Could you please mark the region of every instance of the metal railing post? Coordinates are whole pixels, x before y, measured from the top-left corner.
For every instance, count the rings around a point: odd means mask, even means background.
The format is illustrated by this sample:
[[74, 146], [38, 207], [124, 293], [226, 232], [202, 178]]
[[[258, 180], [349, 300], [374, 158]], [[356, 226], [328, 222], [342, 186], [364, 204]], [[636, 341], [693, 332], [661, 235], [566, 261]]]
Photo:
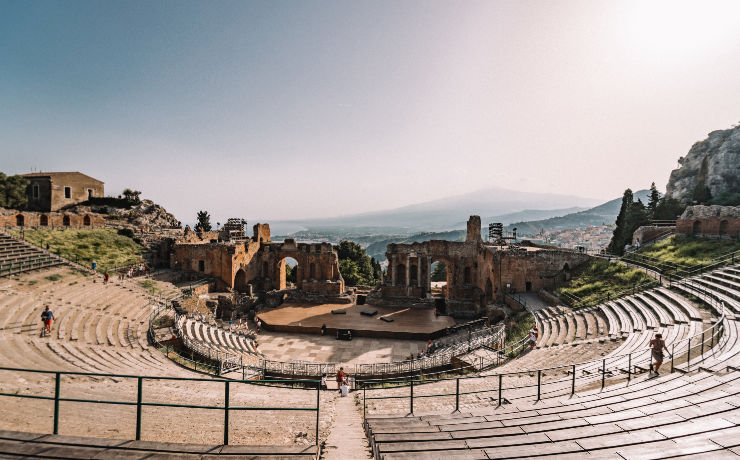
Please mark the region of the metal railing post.
[[143, 382], [143, 379], [140, 375], [137, 379], [137, 396], [136, 419], [136, 431], [135, 438], [137, 441], [141, 439], [141, 433], [142, 411]]
[[674, 366], [675, 348], [675, 342], [672, 346], [671, 359], [671, 373], [675, 372], [674, 371]]
[[223, 383], [225, 384], [224, 393], [224, 430], [223, 445], [229, 445], [229, 386], [230, 382], [227, 380]]
[[316, 445], [319, 446], [319, 434], [320, 412], [320, 393], [321, 385], [319, 380], [316, 384], [317, 389], [316, 398], [316, 425], [315, 429]]
[[691, 339], [690, 337], [688, 342], [687, 359], [687, 371], [690, 370], [690, 366], [691, 348]]
[[460, 379], [458, 378], [456, 378], [456, 391], [455, 410], [457, 412], [459, 412], [459, 398], [460, 394], [459, 390], [460, 384]]
[[602, 361], [602, 372], [601, 387], [602, 391], [605, 385], [605, 374], [606, 370], [605, 365], [606, 360], [605, 357]]
[[499, 374], [498, 379], [498, 406], [501, 406], [502, 404], [502, 385], [503, 375], [501, 374]]
[[60, 386], [61, 384], [61, 376], [60, 372], [55, 372], [55, 383], [54, 406], [53, 433], [53, 434], [58, 435], [59, 410]]
[[631, 381], [632, 367], [631, 363], [632, 359], [632, 354], [631, 352], [628, 356], [628, 366], [627, 371], [628, 374], [627, 379], [629, 383]]
[[413, 374], [412, 377], [410, 379], [410, 413], [413, 414], [414, 410], [413, 399], [414, 395], [413, 390], [414, 386], [413, 385]]
[[362, 383], [363, 397], [363, 421], [367, 420], [366, 419], [366, 388], [364, 384], [365, 383]]
[[576, 377], [576, 366], [574, 363], [572, 366], [572, 382], [571, 395], [572, 397], [575, 393]]
[[537, 374], [537, 401], [540, 401], [541, 397], [541, 369], [538, 369]]
[[701, 355], [703, 358], [704, 350], [705, 332], [706, 331], [702, 331], [701, 351]]

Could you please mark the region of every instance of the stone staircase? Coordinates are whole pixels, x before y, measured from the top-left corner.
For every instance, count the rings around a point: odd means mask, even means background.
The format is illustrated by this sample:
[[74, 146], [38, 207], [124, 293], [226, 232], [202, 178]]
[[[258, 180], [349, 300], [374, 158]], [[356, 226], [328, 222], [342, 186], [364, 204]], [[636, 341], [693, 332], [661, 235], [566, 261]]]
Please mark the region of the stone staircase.
[[64, 264], [66, 261], [32, 245], [4, 233], [0, 232], [0, 277], [6, 277], [30, 271], [42, 269]]

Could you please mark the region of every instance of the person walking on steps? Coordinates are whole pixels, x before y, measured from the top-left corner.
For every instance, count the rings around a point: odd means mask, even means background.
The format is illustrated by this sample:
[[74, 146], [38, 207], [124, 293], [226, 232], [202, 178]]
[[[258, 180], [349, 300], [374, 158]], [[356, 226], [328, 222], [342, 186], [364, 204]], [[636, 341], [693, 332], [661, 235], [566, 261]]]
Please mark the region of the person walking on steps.
[[530, 330], [529, 333], [529, 342], [530, 350], [534, 349], [536, 344], [536, 341], [538, 337], [538, 333], [536, 324], [534, 324]]
[[50, 306], [46, 305], [44, 310], [41, 315], [41, 317], [43, 324], [42, 330], [40, 336], [43, 337], [46, 335], [50, 335], [51, 331], [52, 322], [55, 318], [52, 311], [50, 311], [49, 307]]
[[651, 357], [653, 362], [652, 366], [653, 374], [655, 377], [659, 376], [659, 369], [662, 364], [664, 356], [663, 354], [663, 350], [669, 351], [666, 346], [665, 342], [662, 338], [662, 334], [658, 333], [654, 336], [656, 337], [650, 341], [649, 345], [651, 349]]

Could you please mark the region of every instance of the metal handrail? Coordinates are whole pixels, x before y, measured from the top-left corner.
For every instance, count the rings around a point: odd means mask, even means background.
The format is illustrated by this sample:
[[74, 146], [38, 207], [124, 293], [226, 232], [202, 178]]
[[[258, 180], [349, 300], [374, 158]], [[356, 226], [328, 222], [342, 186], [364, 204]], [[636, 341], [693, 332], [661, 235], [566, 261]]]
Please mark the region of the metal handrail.
[[[503, 402], [503, 378], [507, 376], [513, 376], [525, 374], [537, 375], [537, 385], [525, 385], [506, 388], [508, 390], [516, 389], [537, 388], [537, 400], [542, 399], [542, 385], [541, 376], [546, 372], [567, 369], [571, 382], [571, 395], [575, 394], [577, 379], [592, 381], [596, 378], [600, 378], [602, 390], [604, 388], [607, 374], [612, 373], [613, 369], [609, 369], [606, 365], [607, 360], [612, 361], [612, 367], [616, 361], [618, 365], [627, 359], [627, 377], [628, 381], [638, 368], [646, 369], [651, 368], [651, 350], [647, 349], [638, 352], [606, 357], [601, 359], [550, 367], [484, 375], [469, 376], [446, 378], [427, 379], [425, 383], [431, 383], [443, 381], [456, 381], [455, 392], [417, 395], [416, 398], [450, 397], [455, 395], [456, 406], [455, 410], [459, 410], [459, 396], [463, 395], [498, 391], [498, 402], [500, 406]], [[694, 335], [672, 344], [672, 352], [669, 358], [671, 362], [671, 373], [675, 370], [675, 361], [682, 356], [686, 356], [687, 371], [691, 369], [691, 350], [700, 347], [701, 360], [704, 361], [705, 343], [710, 343], [710, 349], [719, 342], [719, 337], [723, 330], [725, 318], [724, 304], [722, 304], [722, 314], [711, 326]], [[414, 379], [397, 379], [372, 382], [360, 382], [363, 393], [363, 416], [366, 412], [366, 405], [368, 400], [402, 399], [408, 398], [410, 402], [411, 413], [413, 413], [414, 385]], [[498, 388], [480, 390], [465, 392], [460, 392], [460, 383], [470, 379], [498, 378]], [[410, 393], [406, 395], [376, 396], [367, 397], [366, 391], [380, 389], [372, 387], [379, 383], [401, 387], [410, 386]], [[576, 377], [579, 369], [583, 371], [596, 370], [593, 374], [589, 372], [586, 376]], [[563, 384], [567, 379], [559, 379], [543, 385]], [[647, 365], [639, 366], [646, 361]], [[682, 347], [686, 350], [682, 355]]]
[[[230, 385], [235, 384], [261, 385], [275, 381], [264, 381], [225, 379], [175, 377], [167, 376], [156, 376], [69, 371], [54, 371], [7, 367], [0, 367], [0, 371], [23, 372], [46, 374], [53, 374], [55, 378], [55, 385], [54, 396], [47, 396], [28, 394], [17, 392], [0, 392], [0, 396], [53, 401], [53, 435], [59, 434], [59, 421], [61, 417], [60, 402], [72, 402], [111, 405], [121, 405], [136, 406], [136, 423], [135, 440], [141, 440], [142, 414], [142, 407], [172, 407], [192, 409], [222, 410], [224, 414], [223, 423], [223, 445], [229, 445], [229, 411], [311, 411], [316, 412], [315, 429], [315, 444], [319, 445], [320, 389], [320, 380], [313, 380], [301, 379], [289, 381], [289, 383], [298, 383], [303, 386], [309, 386], [316, 389], [316, 405], [312, 407], [266, 407], [234, 406], [230, 405]], [[143, 397], [144, 382], [154, 380], [223, 383], [224, 387], [224, 405], [185, 404], [160, 402], [144, 402]], [[65, 375], [130, 379], [137, 379], [137, 395], [136, 402], [130, 401], [72, 398], [61, 396], [61, 377]], [[287, 383], [284, 379], [278, 383]], [[105, 385], [104, 381], [98, 384]]]

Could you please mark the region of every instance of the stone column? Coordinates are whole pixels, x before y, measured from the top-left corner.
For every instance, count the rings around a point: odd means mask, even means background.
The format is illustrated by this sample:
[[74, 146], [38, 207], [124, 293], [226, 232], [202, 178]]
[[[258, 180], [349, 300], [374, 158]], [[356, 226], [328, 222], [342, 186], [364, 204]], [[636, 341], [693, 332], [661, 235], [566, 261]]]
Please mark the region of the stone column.
[[416, 278], [417, 282], [417, 286], [422, 287], [421, 272], [421, 257], [417, 255], [417, 276]]
[[431, 266], [432, 262], [430, 257], [426, 256], [425, 259], [425, 265], [427, 269], [425, 281], [425, 293], [428, 295], [432, 294], [431, 293], [431, 270], [432, 272]]
[[395, 261], [395, 257], [390, 256], [392, 257], [388, 258], [388, 262], [389, 260], [388, 269], [388, 274], [390, 278], [390, 282], [391, 286], [395, 286], [396, 274], [397, 270], [395, 266], [394, 267]]
[[409, 253], [406, 258], [405, 282], [407, 287], [410, 285], [410, 262], [411, 258]]

